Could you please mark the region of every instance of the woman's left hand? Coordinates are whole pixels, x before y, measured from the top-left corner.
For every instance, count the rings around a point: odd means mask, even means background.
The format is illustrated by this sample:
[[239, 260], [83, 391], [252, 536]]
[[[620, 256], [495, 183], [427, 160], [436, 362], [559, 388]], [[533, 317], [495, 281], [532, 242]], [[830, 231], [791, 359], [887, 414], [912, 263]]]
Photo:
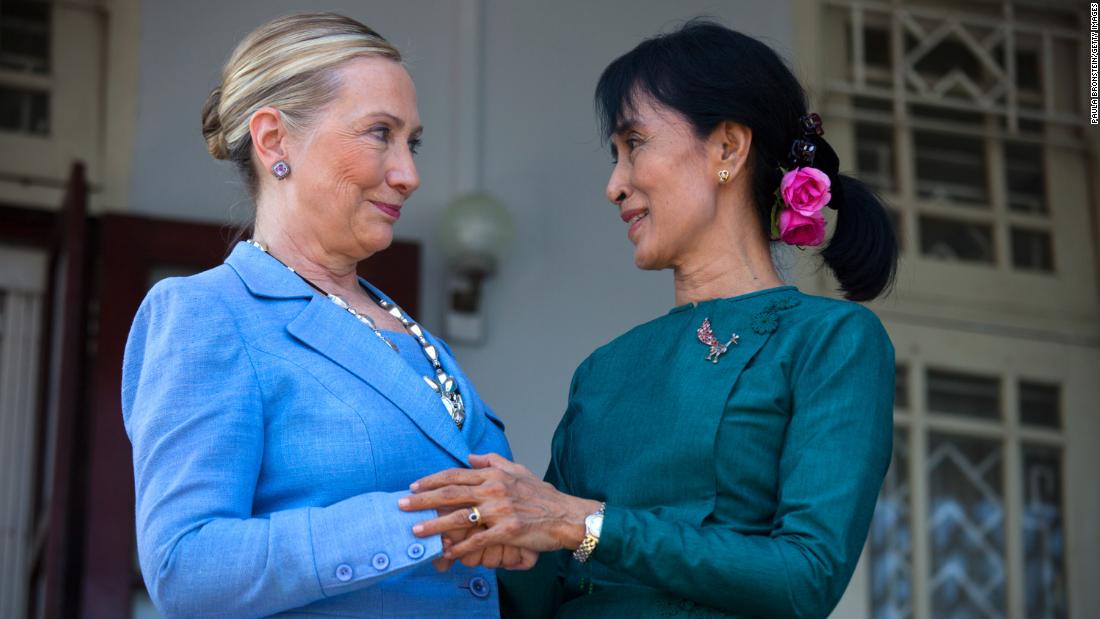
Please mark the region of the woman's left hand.
[[[420, 538], [464, 528], [487, 527], [473, 532], [445, 552], [444, 557], [453, 559], [494, 546], [513, 546], [539, 552], [577, 548], [585, 536], [584, 518], [600, 508], [600, 502], [567, 495], [535, 476], [531, 471], [496, 454], [470, 456], [471, 469], [450, 469], [422, 478], [412, 485], [413, 494], [401, 499], [400, 506], [402, 510], [455, 509], [451, 513], [417, 524], [412, 531]], [[469, 521], [470, 507], [477, 506], [481, 521], [476, 524]]]
[[[447, 572], [453, 565], [457, 561], [468, 567], [484, 566], [491, 569], [502, 568], [510, 570], [528, 570], [534, 566], [538, 558], [537, 552], [512, 546], [490, 546], [481, 550], [469, 553], [457, 558], [441, 557], [433, 560], [433, 566], [440, 572]], [[446, 531], [442, 535], [443, 549], [445, 554], [455, 544], [466, 538], [475, 529], [467, 528]], [[465, 512], [469, 510], [460, 510]]]

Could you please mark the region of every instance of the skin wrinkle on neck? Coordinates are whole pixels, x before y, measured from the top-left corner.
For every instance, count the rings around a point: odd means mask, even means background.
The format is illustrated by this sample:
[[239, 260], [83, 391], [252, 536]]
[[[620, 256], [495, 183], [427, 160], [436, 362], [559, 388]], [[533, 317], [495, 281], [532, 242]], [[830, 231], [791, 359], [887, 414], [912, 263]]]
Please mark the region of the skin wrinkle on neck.
[[[290, 234], [285, 226], [274, 224], [270, 236], [263, 232], [258, 217], [254, 239], [266, 248], [270, 254], [294, 269], [300, 275], [326, 291], [342, 298], [359, 313], [369, 315], [379, 328], [385, 331], [403, 332], [404, 328], [398, 320], [381, 308], [359, 284], [357, 270], [358, 263], [352, 258], [346, 258], [321, 250], [313, 250]], [[314, 256], [324, 257], [319, 259]]]
[[351, 289], [356, 288], [358, 283], [356, 268], [358, 263], [354, 259], [346, 258], [321, 250], [317, 250], [300, 241], [287, 231], [286, 226], [274, 226], [274, 233], [270, 236], [262, 232], [258, 221], [256, 239], [274, 255], [311, 281], [329, 291]]
[[731, 214], [719, 220], [704, 239], [699, 239], [699, 249], [674, 266], [675, 305], [680, 305], [736, 296], [784, 284], [773, 264], [768, 243], [759, 232], [759, 223], [748, 198], [743, 195], [733, 196], [734, 191], [744, 194], [731, 185], [728, 200], [718, 206], [719, 211]]

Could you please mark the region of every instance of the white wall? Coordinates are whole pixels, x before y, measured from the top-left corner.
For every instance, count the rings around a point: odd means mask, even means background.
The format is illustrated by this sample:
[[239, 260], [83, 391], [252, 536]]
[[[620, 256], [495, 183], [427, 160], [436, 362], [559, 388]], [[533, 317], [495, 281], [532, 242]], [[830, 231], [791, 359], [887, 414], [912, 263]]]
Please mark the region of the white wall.
[[[591, 98], [598, 75], [610, 61], [650, 35], [695, 15], [708, 14], [735, 28], [769, 39], [785, 55], [791, 46], [789, 2], [656, 0], [617, 2], [485, 0], [484, 186], [511, 208], [517, 229], [513, 251], [485, 293], [490, 335], [484, 347], [456, 346], [456, 353], [484, 397], [505, 420], [517, 459], [540, 473], [547, 465], [549, 439], [563, 411], [572, 370], [591, 350], [634, 325], [663, 313], [673, 305], [669, 273], [643, 273], [634, 269], [624, 226], [603, 194], [611, 163], [596, 131]], [[334, 1], [320, 5], [282, 0], [225, 2], [206, 0], [177, 3], [147, 0], [142, 4], [138, 116], [129, 202], [131, 212], [212, 221], [244, 217], [250, 207], [231, 168], [207, 155], [199, 129], [200, 106], [218, 78], [221, 66], [238, 39], [265, 19], [294, 10], [324, 8], [346, 13], [377, 29], [404, 52], [417, 88], [426, 141], [418, 162], [424, 183], [403, 213], [397, 236], [425, 244], [421, 320], [438, 332], [443, 310], [444, 261], [433, 242], [435, 218], [453, 195], [454, 180], [452, 109], [459, 2], [390, 2]]]

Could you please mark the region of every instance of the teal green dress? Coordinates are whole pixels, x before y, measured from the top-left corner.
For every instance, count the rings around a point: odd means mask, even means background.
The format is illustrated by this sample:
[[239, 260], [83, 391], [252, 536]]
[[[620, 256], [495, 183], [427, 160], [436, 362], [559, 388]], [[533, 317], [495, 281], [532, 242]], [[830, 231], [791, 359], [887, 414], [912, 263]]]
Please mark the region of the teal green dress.
[[[895, 351], [877, 316], [859, 304], [803, 294], [791, 285], [738, 296], [678, 307], [599, 348], [580, 365], [573, 378], [567, 410], [554, 435], [547, 481], [571, 495], [607, 502], [601, 539], [588, 564], [578, 564], [567, 551], [544, 554], [529, 572], [501, 572], [503, 613], [515, 617], [825, 617], [838, 602], [857, 563], [891, 454]], [[739, 339], [713, 364], [696, 331], [708, 318], [715, 336], [725, 344], [735, 332]]]

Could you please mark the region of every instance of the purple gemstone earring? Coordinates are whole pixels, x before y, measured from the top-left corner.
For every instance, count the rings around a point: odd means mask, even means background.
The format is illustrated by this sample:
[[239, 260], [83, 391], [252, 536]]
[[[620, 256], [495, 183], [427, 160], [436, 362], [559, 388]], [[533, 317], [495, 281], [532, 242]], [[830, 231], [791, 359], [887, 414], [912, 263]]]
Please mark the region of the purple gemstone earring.
[[271, 170], [274, 176], [279, 180], [285, 179], [290, 173], [290, 167], [284, 160], [280, 160], [272, 165]]

